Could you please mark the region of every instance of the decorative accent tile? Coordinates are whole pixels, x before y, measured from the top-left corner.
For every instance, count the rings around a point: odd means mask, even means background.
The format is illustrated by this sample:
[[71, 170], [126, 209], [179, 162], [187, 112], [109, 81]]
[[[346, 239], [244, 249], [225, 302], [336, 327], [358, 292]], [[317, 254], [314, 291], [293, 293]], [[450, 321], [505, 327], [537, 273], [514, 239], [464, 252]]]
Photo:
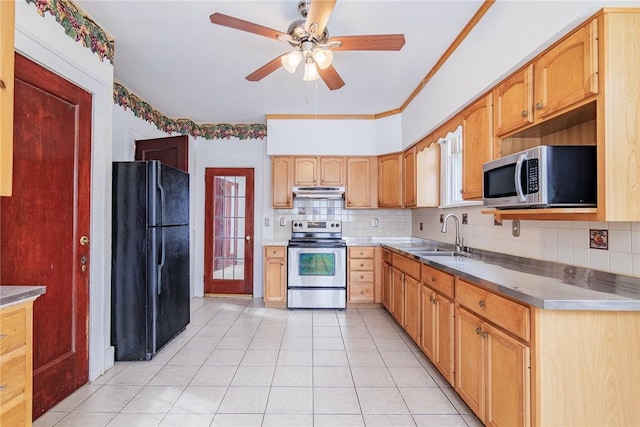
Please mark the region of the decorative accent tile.
[[608, 230], [598, 230], [590, 229], [589, 232], [590, 244], [590, 248], [595, 249], [599, 249], [608, 250]]

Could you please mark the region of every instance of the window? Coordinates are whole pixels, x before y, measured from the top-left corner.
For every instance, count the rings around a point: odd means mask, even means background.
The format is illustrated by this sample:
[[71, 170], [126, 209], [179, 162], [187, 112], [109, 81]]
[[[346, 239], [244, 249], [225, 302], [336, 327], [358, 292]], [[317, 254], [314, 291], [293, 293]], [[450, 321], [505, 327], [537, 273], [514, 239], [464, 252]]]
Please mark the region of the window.
[[463, 151], [462, 136], [462, 126], [460, 125], [453, 132], [449, 132], [446, 136], [438, 141], [441, 147], [441, 198], [440, 202], [443, 207], [458, 205], [465, 202], [462, 197], [462, 155]]

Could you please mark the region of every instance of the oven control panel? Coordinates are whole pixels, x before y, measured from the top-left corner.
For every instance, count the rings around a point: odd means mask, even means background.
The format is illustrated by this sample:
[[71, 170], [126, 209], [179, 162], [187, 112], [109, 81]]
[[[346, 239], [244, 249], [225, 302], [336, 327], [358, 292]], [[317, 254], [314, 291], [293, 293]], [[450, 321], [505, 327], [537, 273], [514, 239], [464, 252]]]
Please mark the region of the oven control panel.
[[333, 233], [341, 231], [341, 221], [331, 220], [294, 220], [292, 223], [292, 232], [317, 232], [322, 233], [331, 232]]

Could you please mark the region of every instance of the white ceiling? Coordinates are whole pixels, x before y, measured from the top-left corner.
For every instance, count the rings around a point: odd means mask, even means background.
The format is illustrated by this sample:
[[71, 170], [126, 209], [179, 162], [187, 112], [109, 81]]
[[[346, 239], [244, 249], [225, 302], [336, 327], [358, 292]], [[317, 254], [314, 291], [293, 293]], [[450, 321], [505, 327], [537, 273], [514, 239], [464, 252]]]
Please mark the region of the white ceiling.
[[301, 17], [297, 9], [298, 0], [181, 1], [177, 0], [74, 0], [115, 39], [114, 79], [165, 115], [173, 118], [186, 117], [200, 123], [266, 123], [265, 114], [376, 114], [399, 108], [439, 59], [482, 4], [482, 0], [397, 0], [338, 0], [327, 25], [330, 36], [401, 33], [405, 35], [406, 43], [400, 52], [374, 51], [335, 51], [333, 64], [346, 84], [340, 89], [330, 92], [322, 80], [307, 82], [302, 81], [302, 66], [292, 75], [281, 68], [258, 82], [247, 82], [246, 76], [277, 56], [292, 49], [288, 44], [250, 33], [212, 24], [208, 18], [215, 11], [285, 32], [291, 22]]

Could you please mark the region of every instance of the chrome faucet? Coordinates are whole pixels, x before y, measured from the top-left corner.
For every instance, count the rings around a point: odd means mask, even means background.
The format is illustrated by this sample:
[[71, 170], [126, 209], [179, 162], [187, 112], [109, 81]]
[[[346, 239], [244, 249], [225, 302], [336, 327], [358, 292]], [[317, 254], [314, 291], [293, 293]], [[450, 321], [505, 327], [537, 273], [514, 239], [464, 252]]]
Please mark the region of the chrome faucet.
[[444, 218], [441, 230], [442, 233], [447, 233], [447, 220], [452, 217], [455, 223], [455, 247], [456, 252], [461, 252], [463, 249], [463, 245], [462, 240], [460, 236], [459, 225], [459, 221], [457, 217], [453, 214], [447, 214]]

